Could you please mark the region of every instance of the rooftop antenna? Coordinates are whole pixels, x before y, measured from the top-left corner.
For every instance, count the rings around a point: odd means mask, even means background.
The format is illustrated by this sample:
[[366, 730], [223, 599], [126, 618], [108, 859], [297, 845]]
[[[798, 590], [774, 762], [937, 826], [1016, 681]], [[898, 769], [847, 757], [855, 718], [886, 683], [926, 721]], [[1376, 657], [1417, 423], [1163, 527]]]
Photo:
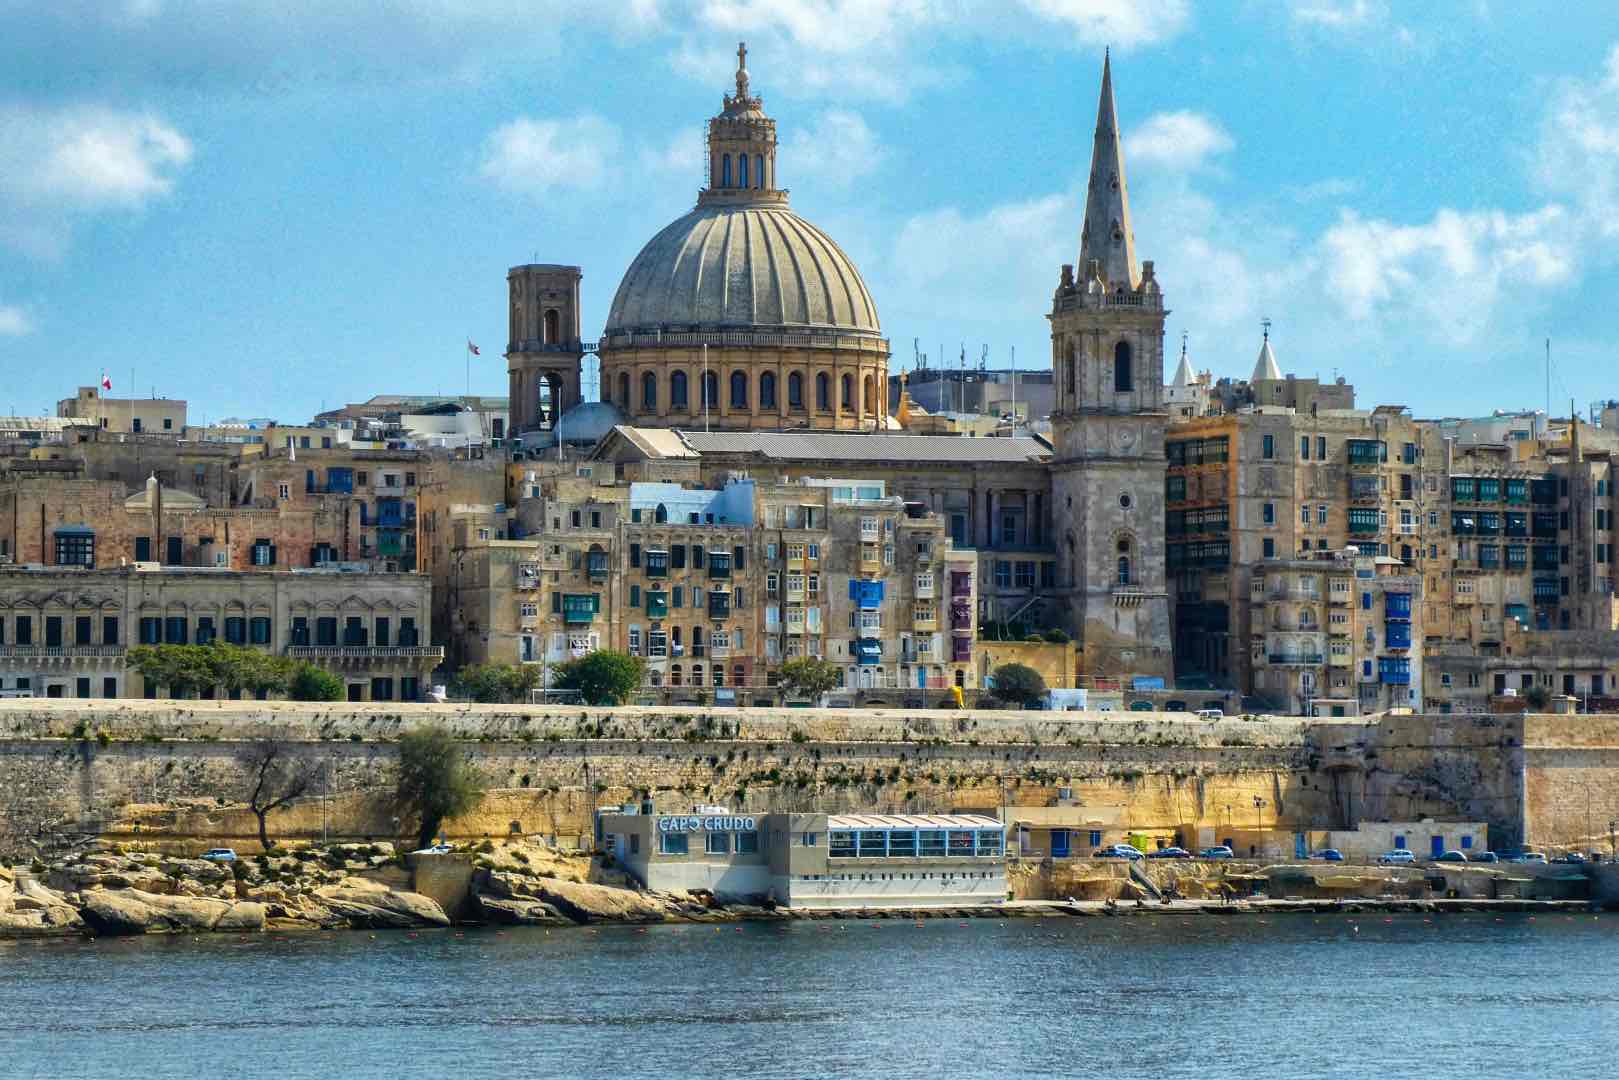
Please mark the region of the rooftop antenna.
[[1012, 372], [1012, 412], [1014, 431], [1017, 421], [1017, 372], [1015, 345], [1011, 345], [1010, 350], [1010, 360]]

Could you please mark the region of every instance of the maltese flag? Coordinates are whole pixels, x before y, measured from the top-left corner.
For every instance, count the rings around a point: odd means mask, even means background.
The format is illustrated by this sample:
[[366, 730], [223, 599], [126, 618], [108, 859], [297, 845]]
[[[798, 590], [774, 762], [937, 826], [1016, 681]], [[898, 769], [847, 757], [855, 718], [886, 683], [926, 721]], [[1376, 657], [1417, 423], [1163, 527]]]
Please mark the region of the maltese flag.
[[112, 387], [112, 384], [109, 376], [104, 371], [101, 377], [101, 386], [103, 390], [111, 391]]
[[468, 339], [467, 343], [467, 347], [469, 354], [474, 356], [481, 355], [479, 347]]

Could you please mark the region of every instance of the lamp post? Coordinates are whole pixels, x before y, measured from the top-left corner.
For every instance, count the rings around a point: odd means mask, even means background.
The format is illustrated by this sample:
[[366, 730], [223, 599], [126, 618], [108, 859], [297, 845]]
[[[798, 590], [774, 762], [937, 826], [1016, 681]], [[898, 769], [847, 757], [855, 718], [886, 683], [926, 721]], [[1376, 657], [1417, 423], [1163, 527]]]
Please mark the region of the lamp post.
[[1267, 803], [1265, 799], [1255, 796], [1253, 799], [1253, 804], [1256, 811], [1259, 832], [1262, 834], [1263, 830], [1263, 810]]

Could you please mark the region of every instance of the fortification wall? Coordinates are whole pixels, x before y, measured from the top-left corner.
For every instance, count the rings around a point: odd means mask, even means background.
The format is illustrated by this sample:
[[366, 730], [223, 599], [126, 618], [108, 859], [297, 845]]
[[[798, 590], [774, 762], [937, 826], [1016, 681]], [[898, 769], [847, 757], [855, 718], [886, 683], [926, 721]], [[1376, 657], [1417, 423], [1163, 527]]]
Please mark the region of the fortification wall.
[[[593, 809], [649, 793], [666, 808], [713, 801], [748, 810], [869, 809], [897, 812], [1049, 804], [1064, 787], [1076, 803], [1144, 829], [1174, 831], [1186, 826], [1340, 829], [1356, 821], [1464, 817], [1516, 831], [1524, 805], [1522, 727], [1518, 717], [1401, 716], [1371, 722], [1292, 719], [1199, 721], [1180, 714], [626, 708], [615, 709], [276, 703], [272, 702], [0, 701], [0, 849], [12, 854], [53, 833], [74, 831], [247, 843], [257, 824], [241, 805], [249, 787], [239, 756], [255, 739], [280, 738], [322, 763], [314, 795], [271, 816], [272, 834], [283, 838], [398, 836], [389, 798], [398, 735], [411, 727], [437, 722], [461, 737], [492, 791], [478, 811], [447, 826], [454, 837], [540, 832], [563, 839], [590, 835]], [[1571, 744], [1562, 729], [1547, 728], [1535, 750], [1546, 763], [1560, 753], [1594, 772], [1611, 767], [1609, 748]], [[1558, 813], [1567, 799], [1556, 769], [1542, 768], [1544, 791], [1531, 801], [1537, 812]]]

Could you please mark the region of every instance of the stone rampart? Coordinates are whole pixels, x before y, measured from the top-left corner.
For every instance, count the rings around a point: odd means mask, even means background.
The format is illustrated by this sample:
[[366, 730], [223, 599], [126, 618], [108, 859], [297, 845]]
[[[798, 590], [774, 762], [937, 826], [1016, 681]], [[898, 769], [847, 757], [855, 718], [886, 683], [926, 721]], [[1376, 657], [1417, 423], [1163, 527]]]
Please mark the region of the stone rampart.
[[[1559, 813], [1570, 798], [1548, 766], [1538, 795], [1525, 800], [1523, 722], [1517, 717], [1404, 716], [1358, 720], [1275, 719], [1201, 721], [1182, 714], [631, 708], [615, 709], [288, 703], [0, 700], [0, 850], [15, 854], [60, 833], [91, 832], [185, 843], [219, 840], [256, 849], [256, 822], [242, 805], [249, 787], [239, 756], [253, 740], [279, 738], [321, 762], [312, 796], [270, 816], [273, 837], [383, 838], [401, 834], [388, 798], [398, 735], [416, 725], [442, 724], [462, 739], [491, 790], [479, 811], [447, 826], [453, 837], [526, 833], [589, 840], [594, 808], [649, 794], [667, 808], [712, 801], [750, 810], [867, 809], [895, 812], [1049, 804], [1060, 795], [1148, 831], [1214, 826], [1262, 800], [1262, 823], [1276, 830], [1348, 828], [1358, 820], [1483, 819], [1504, 836], [1518, 832], [1525, 806]], [[1595, 772], [1610, 768], [1608, 746], [1583, 746], [1560, 727], [1537, 728], [1536, 761], [1567, 755]]]

